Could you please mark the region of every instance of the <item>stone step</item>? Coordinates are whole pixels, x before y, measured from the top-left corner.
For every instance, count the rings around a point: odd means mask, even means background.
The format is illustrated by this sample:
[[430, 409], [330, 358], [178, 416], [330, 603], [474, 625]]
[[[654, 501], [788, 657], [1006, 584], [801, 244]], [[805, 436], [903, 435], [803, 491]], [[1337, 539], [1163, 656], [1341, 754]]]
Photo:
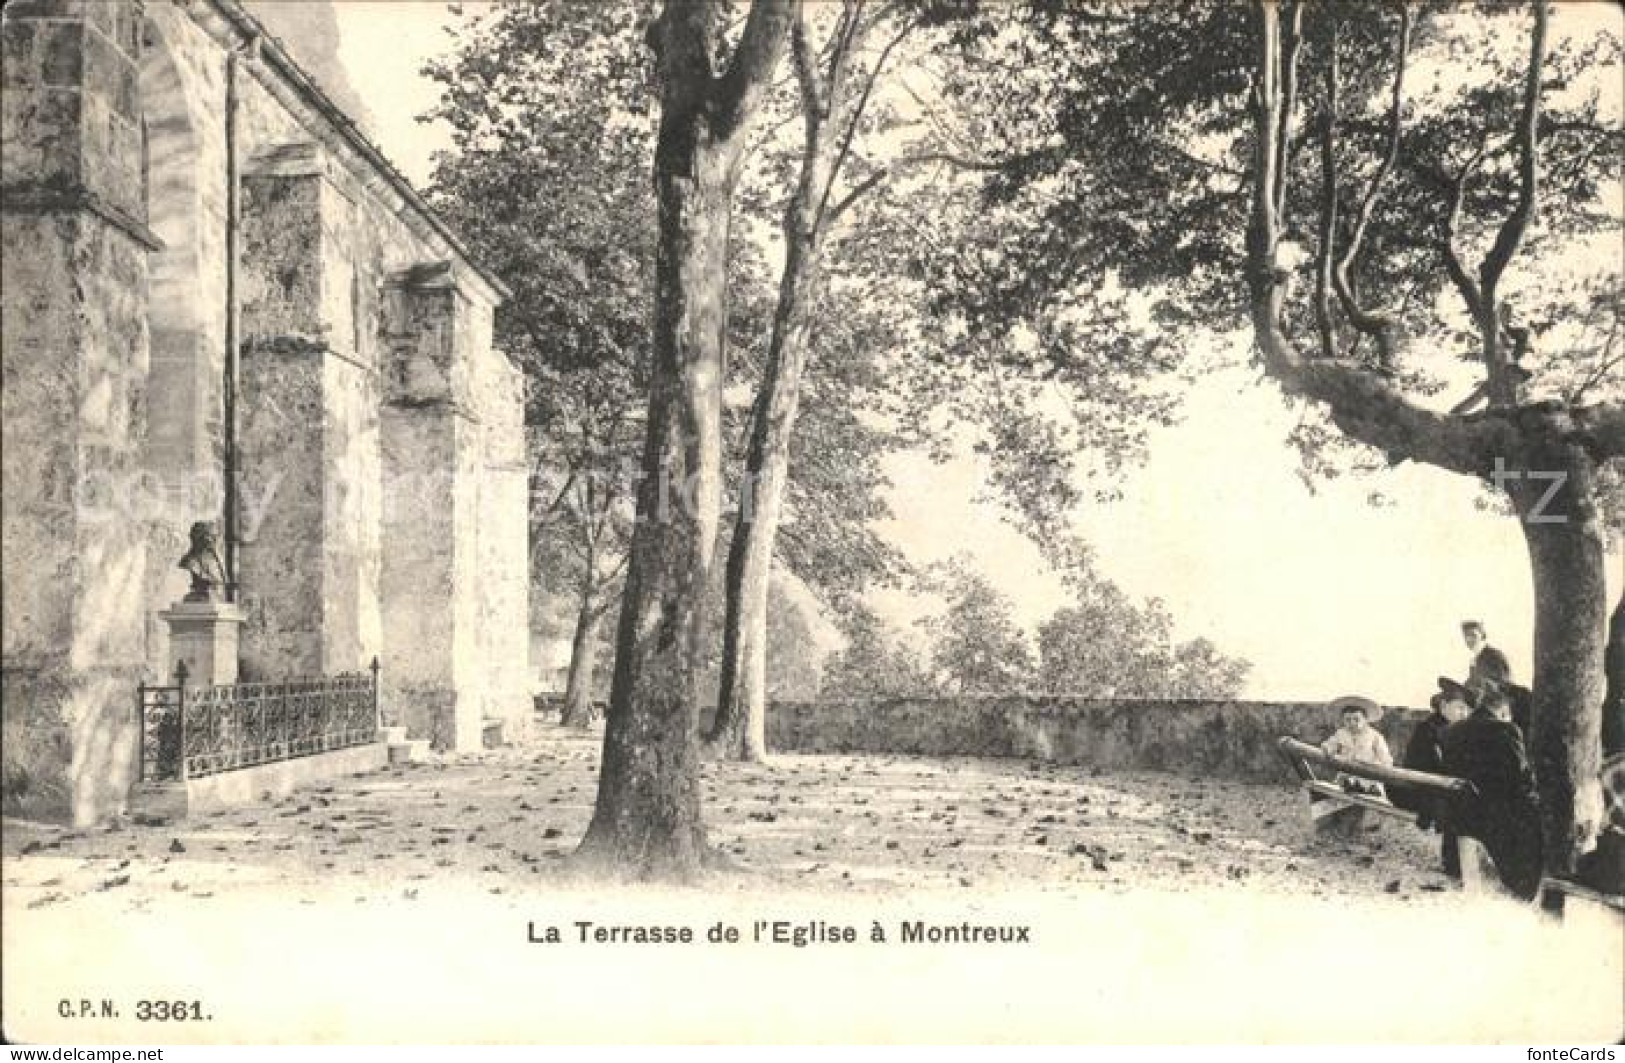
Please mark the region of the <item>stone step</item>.
[[424, 762], [428, 758], [430, 744], [428, 740], [420, 739], [388, 743], [389, 763], [393, 765]]
[[482, 719], [482, 746], [486, 749], [492, 749], [499, 748], [506, 744], [505, 737], [505, 721], [500, 718], [487, 717]]

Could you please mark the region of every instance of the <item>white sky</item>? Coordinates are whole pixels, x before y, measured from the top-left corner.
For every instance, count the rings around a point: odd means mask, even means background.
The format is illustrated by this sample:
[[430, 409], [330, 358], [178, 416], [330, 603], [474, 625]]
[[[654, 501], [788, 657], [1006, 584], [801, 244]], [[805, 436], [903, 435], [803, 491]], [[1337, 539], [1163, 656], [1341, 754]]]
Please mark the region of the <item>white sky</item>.
[[[1528, 558], [1516, 523], [1478, 510], [1476, 485], [1457, 476], [1412, 464], [1374, 476], [1322, 484], [1313, 495], [1296, 476], [1298, 458], [1284, 441], [1296, 418], [1271, 384], [1240, 364], [1204, 377], [1188, 396], [1183, 424], [1155, 433], [1149, 465], [1128, 477], [1122, 502], [1086, 512], [1079, 529], [1099, 550], [1101, 568], [1134, 596], [1165, 598], [1184, 637], [1204, 635], [1256, 665], [1248, 694], [1265, 699], [1307, 700], [1360, 691], [1390, 703], [1424, 704], [1436, 675], [1464, 673], [1466, 661], [1456, 625], [1466, 616], [1484, 620], [1521, 678], [1528, 679], [1532, 614]], [[896, 519], [885, 533], [922, 563], [967, 551], [1013, 599], [1031, 629], [1065, 600], [1031, 544], [1001, 522], [997, 508], [974, 501], [983, 476], [971, 458], [940, 467], [912, 454], [893, 463]], [[343, 0], [337, 4], [342, 60], [374, 112], [380, 145], [415, 184], [427, 181], [430, 152], [445, 145], [444, 131], [414, 121], [436, 101], [436, 87], [418, 73], [423, 61], [447, 47], [442, 3]], [[895, 594], [880, 594], [875, 604], [904, 624], [936, 607]], [[1379, 489], [1389, 502], [1379, 509], [1366, 500]], [[1609, 566], [1617, 595], [1618, 557]]]

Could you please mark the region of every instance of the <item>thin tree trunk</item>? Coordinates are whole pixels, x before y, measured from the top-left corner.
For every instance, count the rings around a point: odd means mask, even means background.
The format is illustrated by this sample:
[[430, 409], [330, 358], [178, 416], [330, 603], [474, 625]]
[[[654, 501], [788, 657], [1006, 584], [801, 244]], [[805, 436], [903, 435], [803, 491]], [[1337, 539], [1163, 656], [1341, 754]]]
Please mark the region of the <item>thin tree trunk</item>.
[[708, 853], [700, 806], [696, 711], [704, 601], [719, 517], [721, 408], [726, 307], [726, 266], [733, 197], [748, 129], [783, 51], [794, 6], [790, 0], [754, 0], [732, 60], [720, 76], [714, 72], [710, 41], [721, 11], [715, 0], [669, 0], [648, 34], [657, 55], [661, 90], [661, 121], [654, 164], [659, 230], [651, 368], [651, 394], [637, 510], [617, 637], [616, 657], [595, 810], [576, 857], [588, 866], [614, 876], [692, 882]]
[[810, 310], [816, 299], [819, 269], [817, 235], [806, 230], [803, 219], [812, 216], [798, 198], [787, 222], [787, 253], [766, 368], [754, 416], [739, 511], [728, 558], [723, 650], [716, 717], [707, 741], [712, 756], [758, 762], [765, 758], [767, 616], [772, 558], [788, 470], [789, 452], [807, 354]]
[[[1605, 646], [1608, 615], [1603, 532], [1590, 462], [1551, 448], [1543, 459], [1525, 463], [1530, 472], [1513, 481], [1510, 491], [1518, 507], [1531, 562], [1535, 603], [1533, 697], [1528, 745], [1541, 799], [1546, 869], [1553, 874], [1571, 875], [1579, 858], [1592, 847], [1601, 825], [1602, 807], [1599, 781]], [[1555, 475], [1563, 476], [1554, 496], [1545, 499]]]
[[591, 595], [584, 595], [579, 609], [573, 639], [561, 725], [578, 728], [587, 728], [591, 721], [592, 689], [596, 660], [599, 625], [601, 612], [593, 607]]
[[861, 113], [888, 54], [909, 30], [905, 27], [882, 52], [852, 113], [848, 114], [852, 53], [860, 41], [861, 5], [848, 4], [836, 32], [826, 70], [810, 40], [804, 16], [799, 12], [790, 34], [793, 61], [800, 89], [804, 134], [799, 181], [782, 220], [786, 254], [763, 377], [756, 400], [741, 495], [726, 573], [726, 612], [716, 718], [706, 740], [712, 756], [758, 762], [765, 758], [767, 613], [772, 559], [788, 469], [790, 446], [808, 352], [811, 314], [817, 302], [822, 275], [823, 236], [832, 217], [843, 209], [829, 205], [833, 182], [846, 156]]

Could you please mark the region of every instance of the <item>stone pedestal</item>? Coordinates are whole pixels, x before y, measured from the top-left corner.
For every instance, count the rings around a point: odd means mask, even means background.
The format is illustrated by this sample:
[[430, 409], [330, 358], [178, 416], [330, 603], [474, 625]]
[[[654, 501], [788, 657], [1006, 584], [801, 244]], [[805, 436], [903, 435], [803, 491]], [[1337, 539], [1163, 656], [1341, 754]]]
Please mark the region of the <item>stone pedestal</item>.
[[168, 624], [172, 676], [176, 664], [184, 660], [187, 670], [187, 684], [198, 686], [228, 685], [237, 682], [239, 636], [244, 617], [238, 607], [230, 603], [181, 601], [158, 615]]

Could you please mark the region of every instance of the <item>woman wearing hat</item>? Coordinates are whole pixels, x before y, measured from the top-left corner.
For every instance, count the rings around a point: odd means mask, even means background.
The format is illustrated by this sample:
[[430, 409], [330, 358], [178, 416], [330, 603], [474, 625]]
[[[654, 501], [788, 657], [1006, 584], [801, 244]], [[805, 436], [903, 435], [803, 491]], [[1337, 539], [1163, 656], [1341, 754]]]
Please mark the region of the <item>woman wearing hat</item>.
[[1466, 718], [1477, 706], [1478, 692], [1473, 688], [1446, 677], [1438, 677], [1437, 684], [1439, 689], [1430, 700], [1431, 715], [1417, 725], [1407, 745], [1403, 766], [1410, 769], [1436, 774], [1443, 773], [1443, 737], [1448, 726]]
[[1322, 745], [1322, 750], [1330, 755], [1345, 759], [1392, 766], [1392, 758], [1385, 738], [1371, 725], [1381, 718], [1382, 708], [1370, 699], [1357, 696], [1347, 696], [1333, 700], [1328, 707], [1340, 720], [1339, 727]]
[[[1443, 747], [1445, 733], [1451, 725], [1465, 718], [1476, 707], [1477, 695], [1473, 689], [1446, 677], [1438, 677], [1437, 684], [1439, 688], [1430, 700], [1431, 714], [1415, 727], [1407, 744], [1402, 764], [1407, 769], [1439, 775], [1445, 774]], [[1417, 812], [1417, 826], [1425, 831], [1438, 826], [1442, 833], [1441, 860], [1444, 872], [1453, 878], [1460, 875], [1459, 849], [1456, 835], [1444, 825], [1447, 811], [1439, 800], [1418, 789], [1397, 786], [1390, 788], [1389, 797], [1394, 806]]]

